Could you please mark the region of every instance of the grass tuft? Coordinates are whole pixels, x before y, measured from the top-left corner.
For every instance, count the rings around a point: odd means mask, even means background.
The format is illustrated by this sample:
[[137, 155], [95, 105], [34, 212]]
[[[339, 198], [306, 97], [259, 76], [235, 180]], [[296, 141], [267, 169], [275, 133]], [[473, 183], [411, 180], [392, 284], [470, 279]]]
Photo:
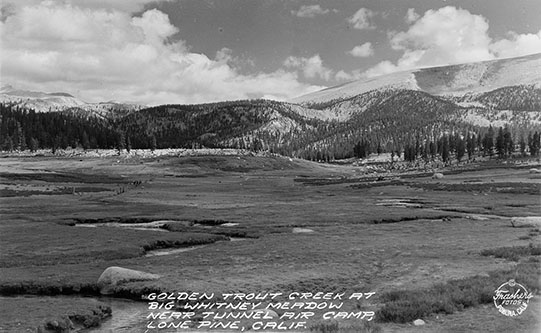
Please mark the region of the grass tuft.
[[383, 331], [381, 327], [377, 324], [372, 321], [357, 321], [353, 323], [348, 323], [340, 322], [333, 320], [327, 321], [321, 321], [312, 325], [310, 328], [310, 332], [325, 333], [379, 333]]
[[452, 280], [446, 283], [436, 285], [428, 289], [422, 290], [402, 290], [385, 293], [380, 298], [385, 305], [376, 312], [376, 320], [382, 322], [390, 322], [405, 323], [437, 313], [450, 314], [471, 307], [483, 304], [491, 303], [494, 292], [501, 284], [512, 278], [523, 285], [531, 292], [535, 294], [540, 288], [541, 267], [535, 262], [519, 263], [515, 269], [495, 271], [486, 276], [477, 276], [456, 280]]
[[534, 256], [541, 255], [541, 245], [535, 245], [530, 242], [529, 246], [522, 246], [504, 247], [493, 249], [489, 249], [481, 251], [481, 255], [486, 256], [493, 256], [497, 258], [503, 258], [514, 261], [519, 261], [521, 257], [525, 256], [534, 255]]

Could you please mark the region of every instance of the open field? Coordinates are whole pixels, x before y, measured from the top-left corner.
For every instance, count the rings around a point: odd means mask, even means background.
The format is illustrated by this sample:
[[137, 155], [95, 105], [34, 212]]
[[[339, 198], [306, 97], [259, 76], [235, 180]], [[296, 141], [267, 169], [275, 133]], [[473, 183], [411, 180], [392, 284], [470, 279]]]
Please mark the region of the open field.
[[[513, 319], [500, 315], [490, 300], [464, 306], [448, 313], [423, 314], [426, 326], [411, 326], [411, 320], [375, 323], [380, 331], [478, 331], [484, 327], [519, 327], [520, 331], [533, 332], [539, 328], [539, 261], [540, 231], [535, 227], [512, 227], [511, 218], [541, 216], [540, 201], [541, 177], [529, 172], [529, 167], [493, 163], [470, 166], [468, 170], [447, 172], [443, 179], [432, 179], [428, 174], [383, 174], [372, 178], [360, 177], [356, 166], [322, 164], [279, 157], [245, 156], [121, 157], [5, 157], [0, 160], [0, 287], [2, 312], [8, 308], [13, 315], [0, 320], [0, 331], [13, 332], [34, 330], [46, 319], [65, 315], [65, 307], [45, 305], [59, 303], [58, 298], [7, 298], [19, 295], [99, 294], [95, 281], [108, 266], [119, 266], [161, 275], [156, 281], [127, 283], [117, 295], [136, 299], [150, 291], [255, 292], [268, 290], [285, 292], [352, 291], [377, 293], [369, 309], [378, 310], [385, 306], [387, 292], [416, 291], [427, 293], [436, 285], [478, 276], [492, 293], [501, 284], [518, 276], [529, 280], [528, 288], [536, 295], [523, 315]], [[77, 298], [75, 308], [95, 308], [93, 299]], [[28, 303], [35, 305], [23, 320], [15, 314]], [[176, 248], [184, 250], [157, 253]], [[513, 251], [499, 248], [515, 247]]]

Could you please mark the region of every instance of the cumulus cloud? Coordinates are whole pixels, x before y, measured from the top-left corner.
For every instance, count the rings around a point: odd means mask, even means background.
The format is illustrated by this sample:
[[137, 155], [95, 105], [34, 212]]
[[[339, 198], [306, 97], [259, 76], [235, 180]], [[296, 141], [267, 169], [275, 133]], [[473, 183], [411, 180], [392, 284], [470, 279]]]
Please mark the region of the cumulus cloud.
[[333, 71], [325, 66], [319, 54], [317, 54], [309, 58], [289, 56], [285, 61], [284, 64], [287, 68], [292, 68], [301, 70], [303, 74], [306, 78], [316, 78], [318, 77], [325, 80], [329, 80], [333, 74]]
[[22, 7], [33, 6], [43, 3], [61, 5], [63, 4], [75, 6], [80, 8], [95, 9], [99, 9], [118, 10], [124, 12], [132, 13], [143, 10], [146, 4], [161, 2], [167, 2], [173, 0], [3, 0], [5, 6], [10, 6], [22, 8]]
[[372, 11], [366, 8], [360, 8], [354, 15], [349, 18], [348, 17], [348, 22], [353, 25], [354, 28], [357, 29], [361, 30], [368, 29], [375, 29], [375, 26], [372, 25], [369, 20], [376, 14]]
[[364, 73], [363, 73], [359, 70], [354, 70], [350, 72], [347, 72], [343, 70], [339, 70], [341, 71], [336, 72], [335, 76], [334, 76], [337, 81], [350, 81], [362, 79], [364, 76], [365, 78]]
[[489, 23], [483, 16], [471, 14], [469, 11], [449, 6], [436, 10], [429, 10], [406, 31], [391, 34], [390, 46], [395, 50], [401, 51], [402, 55], [395, 64], [387, 61], [380, 63], [366, 72], [369, 77], [399, 70], [405, 70], [413, 68], [426, 67], [493, 59], [494, 55], [488, 50], [491, 40], [488, 35]]
[[[19, 7], [0, 24], [2, 47], [0, 63], [2, 81], [26, 89], [70, 92], [88, 101], [122, 100], [150, 104], [173, 103], [193, 103], [272, 96], [277, 99], [285, 99], [317, 90], [324, 87], [301, 83], [296, 73], [283, 70], [267, 73], [240, 74], [236, 67], [232, 49], [223, 48], [213, 60], [203, 54], [193, 53], [183, 41], [178, 41], [179, 30], [171, 24], [167, 15], [156, 9], [146, 11], [138, 16], [133, 16], [127, 11], [88, 7], [94, 1], [84, 2], [86, 7], [78, 6], [79, 1], [65, 1], [61, 3], [47, 1], [37, 4], [31, 4]], [[317, 63], [308, 63], [307, 75], [315, 75]], [[118, 5], [128, 5], [128, 1], [112, 1]]]
[[308, 18], [312, 18], [318, 15], [323, 15], [328, 13], [331, 11], [328, 9], [322, 9], [320, 5], [316, 5], [305, 5], [301, 6], [298, 10], [294, 10], [290, 12], [297, 17]]
[[514, 32], [510, 32], [510, 38], [497, 41], [490, 45], [490, 49], [499, 57], [514, 57], [541, 52], [541, 30], [535, 34], [530, 33], [524, 34], [518, 34]]
[[407, 31], [390, 33], [390, 44], [393, 49], [402, 52], [401, 56], [396, 62], [384, 61], [364, 72], [364, 76], [371, 77], [403, 70], [426, 67], [491, 60], [496, 58], [513, 57], [541, 52], [541, 30], [536, 34], [522, 34], [510, 33], [510, 38], [494, 41], [489, 35], [489, 23], [483, 16], [472, 14], [466, 10], [450, 6], [434, 10], [429, 10], [421, 17], [417, 19], [414, 10], [408, 10], [407, 19], [416, 19]]
[[406, 15], [405, 19], [407, 23], [412, 23], [416, 21], [420, 16], [416, 13], [414, 8], [409, 8]]
[[369, 57], [373, 55], [374, 51], [371, 43], [369, 42], [364, 43], [364, 44], [356, 46], [351, 50], [347, 53], [355, 57]]

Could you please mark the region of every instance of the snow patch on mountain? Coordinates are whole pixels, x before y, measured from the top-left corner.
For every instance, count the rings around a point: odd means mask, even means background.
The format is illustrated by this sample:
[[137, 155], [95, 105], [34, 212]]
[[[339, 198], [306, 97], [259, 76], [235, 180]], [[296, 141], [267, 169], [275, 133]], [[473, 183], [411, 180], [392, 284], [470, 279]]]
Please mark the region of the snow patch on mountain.
[[433, 95], [444, 96], [461, 96], [469, 94], [479, 94], [495, 90], [502, 87], [524, 85], [533, 85], [541, 88], [541, 53], [520, 57], [465, 64], [417, 69], [389, 74], [369, 79], [364, 79], [344, 84], [294, 98], [289, 102], [305, 105], [310, 105], [343, 100], [372, 91], [399, 89], [420, 90]]
[[5, 85], [0, 90], [0, 102], [8, 102], [15, 103], [23, 107], [34, 109], [37, 112], [61, 111], [67, 108], [74, 107], [81, 107], [86, 105], [87, 103], [78, 99], [67, 93], [48, 93], [22, 90], [16, 89], [9, 85]]
[[17, 89], [10, 85], [5, 85], [0, 88], [0, 103], [12, 103], [28, 109], [32, 109], [37, 112], [56, 112], [70, 110], [76, 110], [83, 111], [102, 116], [106, 116], [110, 111], [123, 112], [137, 110], [141, 109], [143, 106], [135, 104], [111, 102], [89, 103], [83, 101], [75, 97], [68, 93], [60, 92], [49, 93]]
[[289, 102], [298, 104], [321, 103], [333, 100], [341, 100], [350, 98], [374, 90], [399, 89], [420, 90], [414, 74], [409, 71], [404, 72], [400, 72], [365, 80], [360, 80], [329, 88], [299, 97], [294, 98]]

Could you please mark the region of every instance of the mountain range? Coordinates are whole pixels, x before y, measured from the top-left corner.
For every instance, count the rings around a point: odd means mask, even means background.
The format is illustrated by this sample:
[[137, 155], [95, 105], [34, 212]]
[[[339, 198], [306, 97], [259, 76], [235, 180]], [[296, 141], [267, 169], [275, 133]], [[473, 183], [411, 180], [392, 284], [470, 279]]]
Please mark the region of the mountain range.
[[66, 111], [77, 112], [89, 115], [96, 115], [102, 117], [107, 117], [115, 113], [125, 114], [130, 112], [140, 110], [146, 106], [133, 103], [123, 103], [112, 101], [96, 103], [87, 103], [68, 93], [63, 92], [49, 93], [17, 89], [9, 85], [0, 86], [0, 103], [10, 103], [22, 107], [35, 110], [37, 112], [53, 112]]
[[238, 101], [193, 105], [165, 105], [150, 107], [112, 102], [102, 103], [86, 103], [66, 93], [47, 93], [24, 91], [5, 86], [0, 90], [0, 101], [33, 109], [39, 112], [58, 112], [80, 116], [104, 118], [109, 127], [124, 132], [136, 146], [146, 146], [151, 138], [155, 138], [159, 147], [178, 147], [198, 145], [227, 147], [268, 149], [289, 155], [297, 155], [317, 151], [333, 151], [333, 156], [346, 156], [361, 139], [370, 141], [373, 149], [390, 150], [413, 137], [421, 138], [436, 137], [442, 133], [478, 131], [489, 126], [507, 126], [514, 130], [514, 136], [525, 135], [530, 131], [541, 128], [541, 53], [521, 57], [481, 62], [411, 70], [347, 83], [281, 102], [265, 100]]

